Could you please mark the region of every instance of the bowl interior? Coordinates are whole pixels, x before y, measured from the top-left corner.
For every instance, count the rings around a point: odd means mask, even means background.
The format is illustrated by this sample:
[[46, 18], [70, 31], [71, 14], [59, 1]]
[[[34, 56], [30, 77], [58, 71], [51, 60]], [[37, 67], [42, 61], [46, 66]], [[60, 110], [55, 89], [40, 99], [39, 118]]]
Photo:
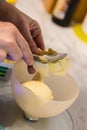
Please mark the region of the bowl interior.
[[39, 117], [43, 118], [46, 117], [50, 117], [58, 114], [62, 112], [68, 108], [75, 100], [77, 97], [79, 93], [78, 85], [77, 84], [73, 78], [68, 74], [64, 76], [60, 76], [50, 75], [45, 77], [44, 79], [44, 83], [46, 83], [51, 89], [53, 93], [54, 98], [55, 99], [47, 102], [44, 102], [42, 103], [39, 98], [35, 96], [32, 92], [25, 88], [21, 85], [22, 82], [31, 80], [34, 75], [29, 74], [27, 70], [27, 66], [26, 66], [25, 62], [21, 61], [14, 66], [12, 76], [13, 74], [11, 81], [12, 81], [12, 85], [13, 93], [17, 103], [23, 110], [24, 111], [29, 114], [35, 117]]
[[[68, 74], [67, 74], [64, 76], [58, 76], [50, 74], [48, 75], [50, 76], [46, 76], [44, 79], [44, 83], [46, 83], [51, 89], [53, 93], [54, 99], [58, 101], [64, 101], [71, 100], [77, 95], [78, 91], [78, 86], [75, 80]], [[23, 81], [28, 81], [32, 79], [34, 75], [32, 75], [28, 73], [26, 64], [22, 61], [18, 63], [17, 63], [14, 68], [14, 74], [16, 78], [19, 82], [20, 83], [25, 82]]]

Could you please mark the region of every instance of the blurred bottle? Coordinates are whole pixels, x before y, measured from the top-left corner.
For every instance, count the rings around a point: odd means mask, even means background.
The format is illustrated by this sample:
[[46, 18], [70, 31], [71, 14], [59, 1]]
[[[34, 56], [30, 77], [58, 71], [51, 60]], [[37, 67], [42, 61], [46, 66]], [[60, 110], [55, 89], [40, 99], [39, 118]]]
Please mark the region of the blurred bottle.
[[80, 1], [76, 10], [72, 18], [72, 20], [73, 20], [77, 22], [82, 22], [85, 17], [85, 16], [87, 12], [87, 0], [80, 0]]
[[17, 1], [18, 0], [6, 0], [7, 2], [14, 5]]
[[52, 12], [57, 0], [43, 0], [43, 2], [47, 12], [49, 13], [53, 13]]
[[80, 0], [57, 0], [57, 2], [54, 8], [52, 15], [52, 20], [57, 24], [61, 26], [69, 26], [71, 19], [78, 5]]

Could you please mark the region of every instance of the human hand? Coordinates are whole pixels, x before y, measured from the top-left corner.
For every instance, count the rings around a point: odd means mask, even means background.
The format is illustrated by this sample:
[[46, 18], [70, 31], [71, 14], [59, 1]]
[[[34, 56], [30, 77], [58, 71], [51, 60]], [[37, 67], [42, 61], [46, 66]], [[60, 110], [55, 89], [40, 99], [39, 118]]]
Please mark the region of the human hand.
[[35, 71], [33, 67], [33, 56], [31, 51], [27, 42], [16, 27], [11, 23], [7, 22], [0, 22], [0, 62], [7, 58], [7, 56], [9, 56], [13, 59], [11, 60], [18, 61], [22, 59], [24, 59], [24, 60], [30, 68], [29, 67], [29, 72], [32, 73], [36, 72]]
[[37, 54], [39, 50], [38, 48], [43, 49], [41, 50], [45, 49], [45, 48], [42, 35], [41, 29], [38, 23], [34, 20], [22, 12], [12, 5], [5, 2], [3, 2], [0, 6], [0, 20], [3, 21], [7, 21], [12, 23], [16, 25], [16, 26], [27, 41], [29, 45], [32, 52], [36, 54]]
[[[0, 3], [0, 20], [3, 21], [7, 21], [13, 23], [15, 26], [16, 24], [16, 26], [24, 37], [28, 43], [32, 52], [33, 53], [38, 54], [39, 50], [38, 48], [42, 49], [43, 51], [45, 48], [44, 44], [41, 30], [39, 24], [34, 20], [28, 16], [26, 15], [15, 7], [10, 4], [9, 4], [5, 2], [4, 1], [1, 5]], [[33, 68], [31, 67], [30, 69], [30, 66], [28, 67], [29, 71]]]

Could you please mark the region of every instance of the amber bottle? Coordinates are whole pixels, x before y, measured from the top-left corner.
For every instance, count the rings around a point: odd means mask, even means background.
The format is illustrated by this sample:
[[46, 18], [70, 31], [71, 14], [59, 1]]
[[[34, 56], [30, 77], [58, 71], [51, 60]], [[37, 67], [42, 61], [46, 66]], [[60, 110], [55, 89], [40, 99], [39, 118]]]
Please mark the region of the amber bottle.
[[54, 8], [52, 15], [52, 20], [57, 24], [61, 26], [69, 26], [70, 24], [70, 22], [75, 11], [78, 5], [80, 0], [57, 0], [57, 2]]

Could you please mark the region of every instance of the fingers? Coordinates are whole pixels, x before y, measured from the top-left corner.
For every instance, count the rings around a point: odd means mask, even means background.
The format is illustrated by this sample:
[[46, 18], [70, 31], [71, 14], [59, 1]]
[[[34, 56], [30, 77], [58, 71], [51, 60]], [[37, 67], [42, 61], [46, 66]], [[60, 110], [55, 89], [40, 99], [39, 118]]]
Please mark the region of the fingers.
[[0, 62], [4, 61], [7, 55], [5, 51], [2, 49], [0, 49]]
[[[22, 59], [24, 59], [28, 66], [29, 66], [28, 69], [29, 67], [29, 72], [33, 74], [35, 71], [35, 69], [33, 67], [33, 56], [31, 51], [27, 42], [15, 26], [9, 23], [8, 25], [8, 29], [7, 26], [4, 28], [4, 26], [0, 29], [2, 29], [0, 32], [0, 49], [1, 47], [0, 52], [0, 61], [2, 61], [6, 58], [8, 58], [8, 56], [13, 60], [18, 61]], [[6, 25], [6, 23], [4, 24]]]
[[[34, 74], [36, 71], [33, 66], [33, 61], [34, 63], [33, 58], [33, 56], [28, 44], [22, 35], [20, 34], [18, 35], [17, 33], [17, 42], [22, 51], [23, 55], [23, 57], [28, 66], [27, 65], [28, 71], [30, 74]], [[33, 45], [34, 45], [34, 44], [33, 43]], [[35, 47], [36, 47], [36, 46], [35, 45]]]
[[39, 48], [43, 50], [45, 49], [45, 47], [42, 35], [41, 33], [35, 37], [34, 40], [38, 47]]
[[[34, 20], [33, 20], [31, 25], [30, 26], [30, 32], [33, 40], [37, 46], [39, 48], [43, 50], [45, 49], [44, 40], [43, 42], [42, 32], [40, 27], [38, 23]], [[30, 43], [29, 42], [29, 44], [30, 44]]]
[[39, 50], [34, 40], [33, 41], [31, 34], [29, 37], [31, 38], [27, 41], [29, 41], [29, 45], [32, 52], [32, 53], [37, 54], [38, 54]]
[[[39, 50], [38, 48], [39, 48], [43, 50], [45, 49], [45, 45], [44, 45], [43, 38], [42, 38], [42, 34], [39, 32], [37, 33], [37, 30], [33, 30], [34, 31], [34, 33], [32, 32], [31, 34], [30, 32], [27, 32], [26, 38], [28, 42], [29, 43], [30, 48], [33, 54], [34, 53], [34, 54], [38, 54]], [[34, 34], [34, 33], [36, 33]]]
[[[30, 47], [32, 53], [37, 54], [38, 54], [38, 50], [39, 52], [37, 45], [33, 39], [33, 38], [30, 32], [29, 28], [28, 28], [25, 30], [24, 31], [23, 35], [27, 42], [28, 42], [28, 46]], [[34, 31], [35, 31], [35, 30], [34, 29]]]
[[17, 31], [16, 36], [17, 43], [19, 46], [23, 54], [23, 58], [27, 64], [27, 65], [32, 66], [33, 64], [33, 56], [31, 51], [27, 42], [21, 34]]

